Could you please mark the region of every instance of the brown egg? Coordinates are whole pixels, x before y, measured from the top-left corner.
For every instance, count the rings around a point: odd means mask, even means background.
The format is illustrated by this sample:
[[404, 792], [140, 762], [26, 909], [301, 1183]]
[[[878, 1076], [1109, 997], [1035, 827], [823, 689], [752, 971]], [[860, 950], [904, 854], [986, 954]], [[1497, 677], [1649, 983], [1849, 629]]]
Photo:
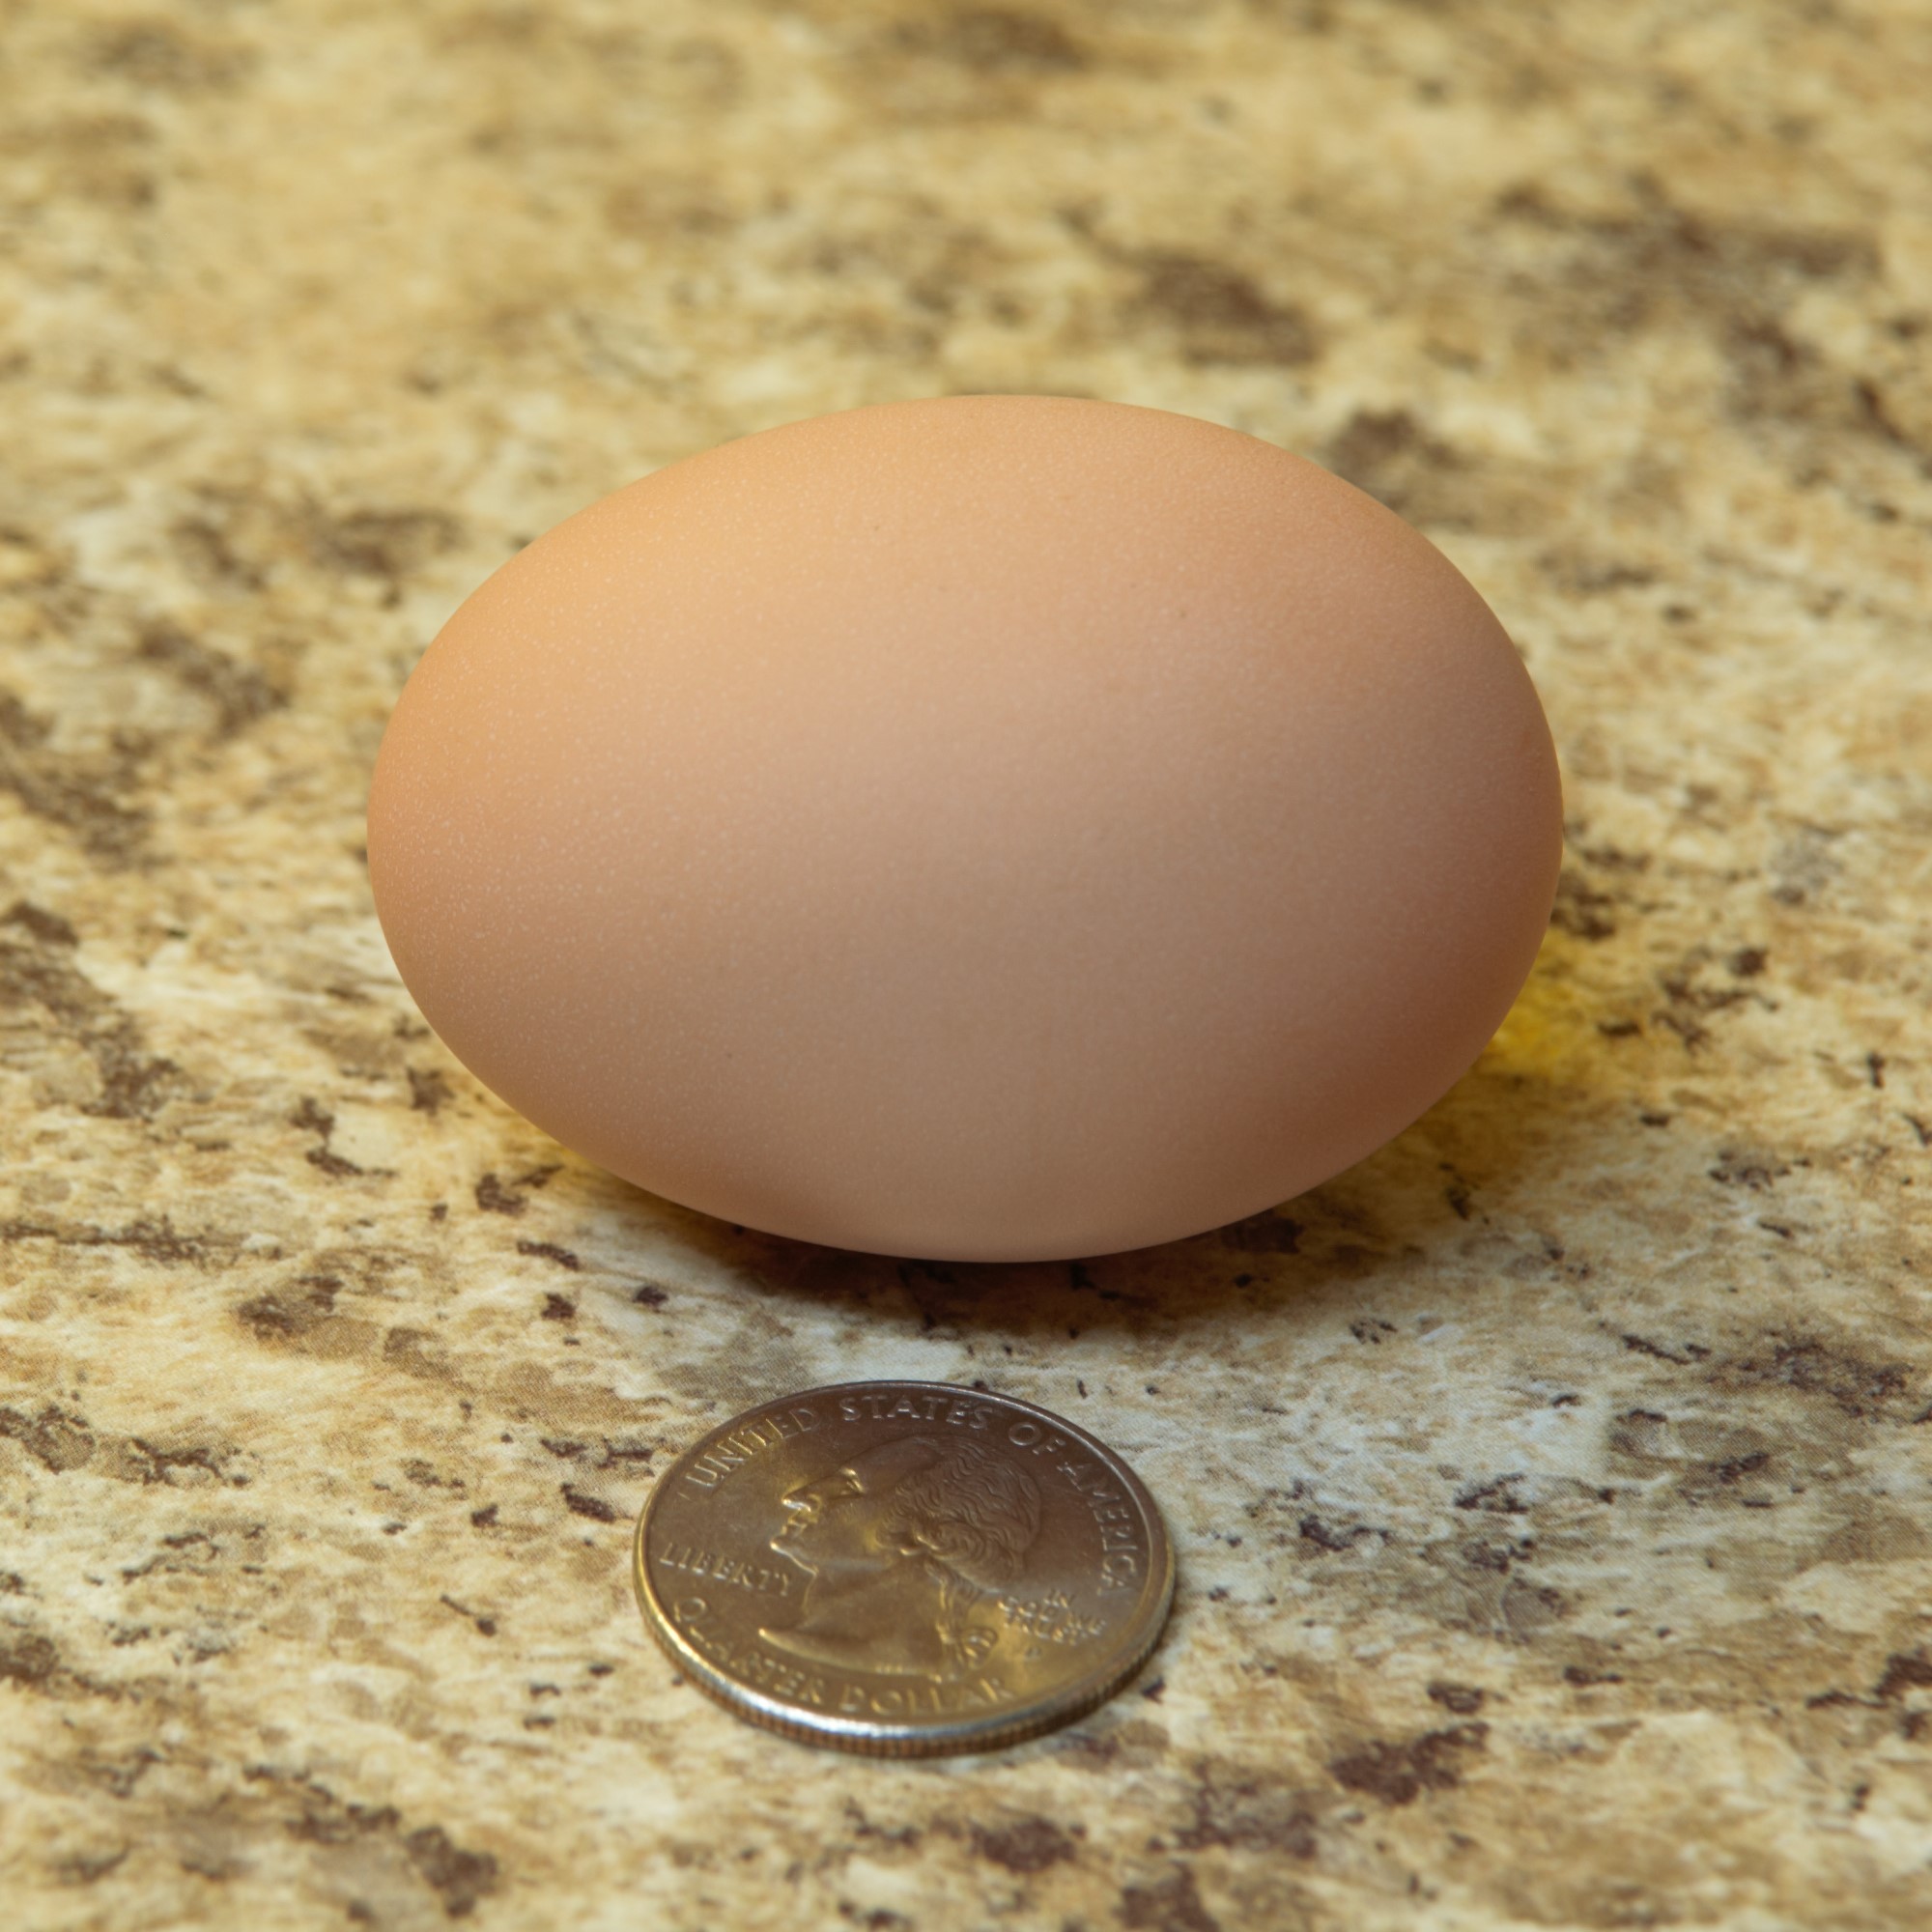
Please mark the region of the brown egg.
[[733, 1222], [829, 1244], [942, 1259], [1048, 1259], [1121, 1250], [1193, 1234], [1282, 1202], [1361, 1158], [1414, 1120], [1472, 1064], [1529, 972], [1551, 903], [1560, 847], [1558, 774], [1539, 699], [1504, 630], [1466, 581], [1411, 526], [1329, 472], [1250, 437], [1161, 411], [1078, 400], [977, 396], [870, 407], [752, 436], [658, 472], [574, 516], [499, 569], [452, 617], [409, 681], [383, 744], [368, 814], [371, 880], [394, 960], [432, 1026], [482, 1081], [567, 1145], [653, 1192]]

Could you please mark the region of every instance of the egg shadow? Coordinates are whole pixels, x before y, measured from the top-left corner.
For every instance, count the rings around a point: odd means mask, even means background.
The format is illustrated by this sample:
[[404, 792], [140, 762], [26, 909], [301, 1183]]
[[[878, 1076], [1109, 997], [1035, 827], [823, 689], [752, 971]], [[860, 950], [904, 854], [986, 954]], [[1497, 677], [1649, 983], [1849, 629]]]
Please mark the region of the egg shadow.
[[1438, 1292], [1445, 1279], [1465, 1280], [1471, 1265], [1499, 1288], [1548, 1273], [1563, 1262], [1563, 1243], [1550, 1230], [1555, 1195], [1577, 1162], [1601, 1159], [1606, 1135], [1639, 1133], [1630, 1100], [1494, 1046], [1462, 1081], [1403, 1134], [1338, 1177], [1282, 1206], [1203, 1234], [1152, 1247], [1065, 1262], [960, 1262], [843, 1250], [742, 1229], [683, 1208], [663, 1208], [678, 1241], [756, 1285], [773, 1308], [793, 1303], [870, 1318], [901, 1334], [907, 1321], [931, 1339], [967, 1341], [996, 1370], [1000, 1351], [1101, 1333], [1135, 1338], [1209, 1331], [1239, 1321], [1333, 1318], [1403, 1284]]

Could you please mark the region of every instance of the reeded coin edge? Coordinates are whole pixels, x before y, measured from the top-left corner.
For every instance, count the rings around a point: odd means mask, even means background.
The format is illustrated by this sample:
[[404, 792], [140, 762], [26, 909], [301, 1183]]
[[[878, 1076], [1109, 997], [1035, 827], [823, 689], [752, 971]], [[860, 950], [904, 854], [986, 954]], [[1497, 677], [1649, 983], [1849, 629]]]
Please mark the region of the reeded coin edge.
[[[654, 1485], [639, 1514], [633, 1541], [633, 1583], [646, 1629], [676, 1668], [731, 1714], [799, 1743], [880, 1757], [922, 1757], [992, 1750], [1029, 1740], [1076, 1719], [1110, 1698], [1137, 1673], [1156, 1648], [1171, 1612], [1177, 1572], [1173, 1550], [1159, 1509], [1134, 1470], [1111, 1448], [1076, 1422], [1022, 1399], [964, 1385], [894, 1378], [803, 1389], [758, 1403], [708, 1430], [668, 1466]], [[709, 1662], [676, 1630], [649, 1577], [645, 1553], [651, 1519], [681, 1469], [707, 1447], [712, 1438], [775, 1405], [877, 1389], [883, 1386], [945, 1394], [981, 1393], [1046, 1424], [1074, 1429], [1117, 1472], [1140, 1510], [1158, 1567], [1158, 1586], [1144, 1601], [1135, 1620], [1142, 1626], [1125, 1652], [1102, 1674], [1064, 1689], [1050, 1699], [946, 1725], [910, 1725], [829, 1715], [806, 1717], [795, 1706], [743, 1684]]]

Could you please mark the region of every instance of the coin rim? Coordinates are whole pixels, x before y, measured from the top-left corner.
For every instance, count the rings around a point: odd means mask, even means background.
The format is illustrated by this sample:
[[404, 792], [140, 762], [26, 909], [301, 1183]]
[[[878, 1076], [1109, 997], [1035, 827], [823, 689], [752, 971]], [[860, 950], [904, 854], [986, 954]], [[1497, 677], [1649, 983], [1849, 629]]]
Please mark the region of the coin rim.
[[[930, 1756], [995, 1749], [1040, 1735], [1089, 1712], [1114, 1694], [1142, 1667], [1158, 1643], [1171, 1613], [1176, 1569], [1173, 1548], [1157, 1504], [1137, 1474], [1117, 1452], [1071, 1419], [1016, 1397], [963, 1384], [888, 1378], [823, 1385], [765, 1399], [704, 1431], [659, 1477], [639, 1513], [633, 1540], [633, 1584], [646, 1628], [676, 1667], [709, 1696], [741, 1718], [798, 1742], [886, 1757]], [[919, 1725], [879, 1719], [806, 1715], [798, 1707], [736, 1680], [707, 1661], [675, 1628], [648, 1575], [644, 1552], [655, 1513], [681, 1471], [718, 1436], [772, 1406], [883, 1388], [961, 1396], [987, 1396], [1031, 1417], [1075, 1433], [1118, 1474], [1139, 1510], [1149, 1535], [1151, 1567], [1157, 1575], [1156, 1586], [1142, 1598], [1125, 1650], [1099, 1674], [1077, 1680], [1039, 1703], [941, 1724]]]

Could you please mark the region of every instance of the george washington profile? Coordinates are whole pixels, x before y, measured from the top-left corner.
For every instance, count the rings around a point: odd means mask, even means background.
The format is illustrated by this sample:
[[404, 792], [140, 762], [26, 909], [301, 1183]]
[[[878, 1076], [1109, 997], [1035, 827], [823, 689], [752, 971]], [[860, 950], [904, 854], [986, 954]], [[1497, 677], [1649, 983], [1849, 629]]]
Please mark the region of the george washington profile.
[[769, 1547], [809, 1574], [800, 1621], [786, 1629], [759, 1631], [763, 1641], [797, 1658], [858, 1672], [952, 1677], [976, 1667], [997, 1641], [993, 1628], [968, 1620], [974, 1604], [1018, 1579], [1042, 1518], [1038, 1488], [1024, 1470], [969, 1439], [946, 1440], [919, 1435], [888, 1442], [790, 1490], [781, 1500], [788, 1517]]

